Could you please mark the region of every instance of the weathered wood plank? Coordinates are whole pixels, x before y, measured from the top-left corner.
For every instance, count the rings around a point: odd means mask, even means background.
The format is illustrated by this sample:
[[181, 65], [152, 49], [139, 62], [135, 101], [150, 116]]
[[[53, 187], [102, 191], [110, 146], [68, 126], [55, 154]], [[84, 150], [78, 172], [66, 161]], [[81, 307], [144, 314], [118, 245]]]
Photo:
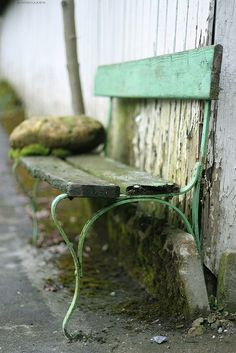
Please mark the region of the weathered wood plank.
[[135, 61], [118, 64], [100, 66], [97, 71], [95, 83], [95, 95], [101, 96], [143, 98], [165, 98], [188, 99], [217, 99], [219, 90], [218, 86], [222, 51], [221, 45], [216, 45], [172, 54], [166, 55]]
[[101, 180], [73, 167], [60, 159], [53, 157], [25, 157], [20, 160], [22, 165], [27, 169], [32, 176], [48, 182], [51, 186], [64, 192], [73, 197], [75, 196], [95, 198], [97, 197], [102, 198], [115, 198], [119, 196], [120, 192], [119, 187], [113, 184]]
[[155, 177], [147, 173], [108, 158], [103, 157], [98, 155], [94, 155], [81, 155], [69, 157], [67, 159], [68, 163], [69, 163], [75, 167], [79, 168], [90, 174], [114, 184], [119, 185], [121, 193], [125, 193], [131, 195], [158, 194], [165, 193], [177, 192], [179, 188], [175, 183], [171, 183], [158, 177]]

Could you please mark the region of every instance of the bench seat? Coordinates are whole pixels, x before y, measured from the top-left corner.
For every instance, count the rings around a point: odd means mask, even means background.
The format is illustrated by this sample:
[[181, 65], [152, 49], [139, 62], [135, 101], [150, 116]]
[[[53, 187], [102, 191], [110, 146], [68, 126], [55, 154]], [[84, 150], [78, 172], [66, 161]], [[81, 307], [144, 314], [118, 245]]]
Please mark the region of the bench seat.
[[90, 175], [85, 172], [75, 168], [59, 158], [48, 156], [45, 157], [37, 156], [35, 157], [24, 157], [20, 159], [20, 163], [24, 166], [33, 177], [48, 182], [53, 187], [60, 190], [65, 193], [67, 193], [69, 197], [73, 197], [77, 196], [82, 197], [102, 197], [114, 199], [118, 197], [120, 193], [119, 186], [106, 182]]
[[119, 186], [121, 194], [134, 195], [148, 195], [159, 194], [174, 193], [179, 191], [179, 187], [176, 183], [169, 182], [161, 178], [139, 170], [135, 168], [103, 156], [95, 154], [86, 154], [82, 155], [78, 155], [66, 158], [68, 163], [92, 175]]
[[140, 171], [134, 168], [113, 160], [99, 155], [91, 154], [71, 156], [64, 161], [55, 157], [22, 157], [20, 161], [21, 163], [33, 177], [38, 178], [47, 182], [53, 187], [66, 193], [71, 197], [109, 198], [113, 199], [118, 197], [122, 194], [131, 195], [151, 195], [158, 194], [175, 193], [179, 191], [179, 187], [175, 183], [171, 183], [158, 177], [153, 176], [145, 172]]

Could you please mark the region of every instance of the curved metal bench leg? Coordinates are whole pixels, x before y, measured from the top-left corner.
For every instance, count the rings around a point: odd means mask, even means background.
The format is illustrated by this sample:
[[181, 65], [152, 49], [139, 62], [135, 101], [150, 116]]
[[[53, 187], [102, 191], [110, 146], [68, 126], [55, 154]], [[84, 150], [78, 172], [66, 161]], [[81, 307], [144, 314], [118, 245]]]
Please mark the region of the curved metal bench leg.
[[[194, 232], [191, 225], [186, 217], [181, 210], [180, 210], [175, 206], [169, 203], [168, 201], [160, 199], [154, 196], [146, 197], [138, 197], [126, 198], [116, 201], [110, 205], [101, 209], [94, 214], [85, 224], [80, 235], [78, 247], [78, 254], [74, 251], [73, 245], [69, 240], [66, 234], [57, 218], [56, 213], [57, 207], [60, 202], [65, 199], [70, 197], [66, 194], [61, 194], [54, 199], [51, 206], [51, 214], [54, 222], [57, 228], [64, 240], [73, 259], [74, 264], [75, 268], [75, 288], [73, 298], [71, 303], [64, 318], [62, 326], [64, 334], [70, 341], [80, 338], [80, 334], [76, 333], [72, 334], [68, 332], [68, 325], [72, 315], [77, 305], [79, 299], [80, 289], [80, 281], [83, 274], [82, 263], [83, 248], [86, 237], [90, 228], [94, 223], [97, 219], [110, 210], [116, 207], [126, 204], [134, 202], [144, 202], [153, 201], [167, 206], [174, 210], [179, 215], [181, 219], [184, 223], [186, 227], [188, 232], [194, 236]], [[196, 243], [197, 247], [199, 246], [195, 238]]]
[[199, 228], [199, 201], [200, 187], [200, 183], [197, 183], [195, 187], [193, 192], [192, 209], [192, 221], [194, 233], [199, 243], [201, 242]]
[[81, 334], [75, 333], [72, 334], [68, 332], [68, 324], [71, 317], [77, 305], [79, 299], [80, 287], [81, 267], [72, 243], [71, 243], [56, 216], [56, 212], [58, 204], [63, 200], [67, 198], [69, 198], [67, 194], [61, 194], [55, 198], [52, 203], [51, 208], [51, 214], [54, 222], [59, 232], [63, 238], [73, 259], [75, 270], [75, 288], [73, 298], [71, 303], [64, 318], [62, 326], [63, 332], [66, 337], [71, 341], [79, 338]]
[[126, 204], [134, 202], [148, 202], [153, 201], [167, 206], [174, 210], [179, 215], [181, 219], [184, 223], [188, 232], [193, 235], [198, 251], [200, 251], [200, 245], [198, 240], [195, 236], [194, 231], [190, 223], [184, 213], [175, 206], [169, 203], [168, 201], [160, 199], [154, 196], [146, 197], [145, 198], [140, 196], [140, 197], [136, 196], [138, 197], [127, 198], [120, 200], [117, 201], [108, 206], [101, 209], [94, 214], [91, 219], [88, 220], [85, 224], [80, 235], [78, 247], [78, 256], [81, 267], [81, 275], [83, 275], [83, 265], [82, 258], [84, 242], [90, 228], [97, 219], [110, 210], [116, 207]]
[[194, 184], [193, 190], [192, 207], [192, 221], [193, 229], [196, 241], [197, 245], [198, 244], [199, 251], [200, 253], [201, 246], [201, 242], [199, 226], [199, 209], [200, 189], [202, 172], [202, 167], [200, 163], [199, 164], [198, 171], [196, 176], [197, 176], [196, 180]]
[[36, 247], [39, 236], [39, 231], [37, 215], [38, 208], [37, 199], [37, 195], [40, 183], [40, 180], [38, 179], [37, 178], [34, 182], [32, 194], [30, 198], [32, 208], [33, 212], [33, 243]]
[[15, 161], [12, 167], [12, 171], [19, 186], [23, 192], [28, 198], [30, 200], [32, 211], [33, 234], [33, 244], [37, 246], [37, 242], [39, 235], [39, 230], [37, 216], [38, 207], [37, 202], [37, 195], [40, 183], [40, 179], [35, 179], [34, 181], [32, 193], [31, 195], [28, 190], [25, 187], [19, 177], [17, 172], [17, 168], [19, 165], [19, 160], [15, 160]]

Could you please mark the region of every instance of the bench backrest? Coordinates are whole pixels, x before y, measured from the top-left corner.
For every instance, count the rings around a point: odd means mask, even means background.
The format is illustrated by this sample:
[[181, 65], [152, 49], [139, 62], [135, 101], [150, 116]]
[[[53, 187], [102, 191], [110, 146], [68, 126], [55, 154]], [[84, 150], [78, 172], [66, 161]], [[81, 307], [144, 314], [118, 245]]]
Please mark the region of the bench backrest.
[[100, 96], [135, 98], [195, 99], [206, 100], [218, 99], [219, 87], [219, 77], [221, 64], [222, 50], [222, 45], [211, 46], [192, 50], [140, 60], [126, 62], [118, 64], [106, 65], [98, 67], [95, 80], [95, 95]]
[[[210, 105], [211, 100], [218, 99], [219, 89], [219, 81], [223, 49], [221, 45], [213, 45], [207, 47], [166, 55], [159, 56], [141, 60], [126, 62], [119, 64], [106, 65], [98, 67], [95, 80], [95, 95], [100, 96], [106, 96], [110, 97], [110, 110], [108, 124], [108, 131], [110, 130], [112, 118], [112, 97], [135, 98], [147, 98], [204, 100], [204, 113], [202, 135], [200, 145], [200, 154], [199, 159], [202, 164], [206, 156], [210, 114], [211, 110]], [[107, 142], [104, 149], [107, 154]]]

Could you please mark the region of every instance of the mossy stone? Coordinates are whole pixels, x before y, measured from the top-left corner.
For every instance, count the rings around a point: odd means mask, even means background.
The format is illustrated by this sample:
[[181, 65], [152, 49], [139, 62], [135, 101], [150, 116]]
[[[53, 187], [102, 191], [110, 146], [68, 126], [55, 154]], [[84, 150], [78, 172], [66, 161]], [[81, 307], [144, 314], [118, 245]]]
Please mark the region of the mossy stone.
[[22, 148], [29, 145], [36, 144], [40, 144], [45, 147], [51, 149], [62, 149], [74, 152], [86, 152], [92, 150], [100, 144], [104, 142], [105, 138], [105, 131], [101, 123], [87, 116], [82, 115], [80, 116], [56, 117], [37, 117], [25, 120], [25, 121], [15, 128], [10, 137], [10, 144], [13, 149]]

